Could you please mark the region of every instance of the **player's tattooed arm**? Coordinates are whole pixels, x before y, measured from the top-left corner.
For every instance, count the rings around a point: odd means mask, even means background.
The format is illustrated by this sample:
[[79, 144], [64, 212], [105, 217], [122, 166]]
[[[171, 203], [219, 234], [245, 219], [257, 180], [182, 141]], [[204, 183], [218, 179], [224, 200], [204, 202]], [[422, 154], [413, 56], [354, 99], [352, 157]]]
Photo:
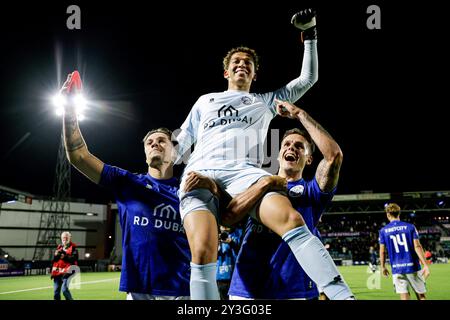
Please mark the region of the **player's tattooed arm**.
[[71, 164], [77, 168], [82, 173], [91, 180], [96, 183], [100, 182], [101, 173], [104, 166], [103, 162], [90, 153], [84, 140], [79, 127], [77, 117], [73, 107], [68, 106], [64, 115], [63, 125], [64, 139], [67, 157]]
[[[277, 112], [282, 116], [299, 120], [305, 129], [310, 135], [315, 144], [322, 154], [324, 158], [320, 163], [316, 171], [316, 178], [322, 191], [327, 192], [332, 191], [337, 184], [339, 176], [339, 173], [343, 158], [342, 151], [337, 143], [325, 129], [304, 110], [295, 105], [285, 101], [276, 100], [277, 106]], [[312, 162], [312, 150], [309, 150], [306, 156], [311, 158]]]
[[339, 178], [339, 174], [341, 163], [341, 159], [339, 162], [339, 158], [335, 157], [331, 162], [326, 160], [327, 159], [322, 159], [317, 168], [316, 173], [316, 179], [320, 188], [324, 192], [329, 192], [333, 190], [336, 186]]
[[64, 142], [66, 149], [66, 154], [71, 164], [87, 177], [95, 183], [99, 183], [104, 164], [102, 161], [90, 153], [88, 149], [81, 133], [76, 114], [69, 110], [64, 115], [63, 129], [64, 135]]
[[[71, 101], [64, 106], [63, 126], [64, 140], [66, 149], [66, 153], [70, 161], [70, 153], [80, 149], [86, 145], [83, 139], [79, 128], [78, 123], [75, 107], [72, 101], [68, 100]], [[62, 87], [59, 93], [64, 96], [69, 96], [69, 89], [72, 79], [73, 73], [69, 73], [67, 78]]]
[[[65, 111], [63, 117], [63, 127], [64, 143], [66, 151], [66, 155], [70, 163], [91, 180], [97, 184], [100, 180], [102, 170], [103, 172], [104, 163], [89, 152], [80, 130], [75, 108], [72, 99], [67, 99], [69, 100], [65, 107]], [[69, 74], [60, 91], [60, 95], [70, 95], [69, 88], [74, 73]]]
[[325, 192], [330, 192], [336, 187], [339, 177], [340, 168], [342, 164], [343, 156], [340, 147], [327, 131], [305, 111], [301, 110], [298, 115], [299, 120], [310, 134], [313, 140], [324, 157], [319, 164], [316, 171], [316, 179], [321, 190]]
[[77, 119], [75, 113], [71, 112], [67, 112], [64, 118], [64, 125], [65, 141], [66, 151], [69, 153], [77, 150], [81, 148], [86, 146], [86, 145], [80, 131]]

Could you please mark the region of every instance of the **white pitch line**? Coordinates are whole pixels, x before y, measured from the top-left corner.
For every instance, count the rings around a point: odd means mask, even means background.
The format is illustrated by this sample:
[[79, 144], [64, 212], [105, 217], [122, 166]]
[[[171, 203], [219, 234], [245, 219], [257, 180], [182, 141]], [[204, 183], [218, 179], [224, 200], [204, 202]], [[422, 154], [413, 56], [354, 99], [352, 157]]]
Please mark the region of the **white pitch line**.
[[[53, 288], [53, 286], [49, 286], [45, 287], [42, 287], [27, 289], [13, 291], [5, 292], [0, 292], [0, 296], [2, 294], [7, 294], [23, 292], [30, 291], [40, 290]], [[97, 283], [106, 282], [114, 280], [118, 280], [121, 278], [110, 278], [112, 279], [96, 280], [97, 281], [80, 282], [80, 284], [88, 284]]]

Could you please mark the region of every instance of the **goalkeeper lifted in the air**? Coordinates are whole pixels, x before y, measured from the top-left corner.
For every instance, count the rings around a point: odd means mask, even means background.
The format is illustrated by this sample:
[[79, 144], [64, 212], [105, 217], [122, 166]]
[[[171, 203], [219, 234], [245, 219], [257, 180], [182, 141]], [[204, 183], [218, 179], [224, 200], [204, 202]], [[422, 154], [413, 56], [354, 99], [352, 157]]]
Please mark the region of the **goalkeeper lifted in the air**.
[[[283, 112], [276, 99], [293, 103], [300, 99], [318, 79], [317, 47], [315, 14], [313, 10], [303, 10], [295, 15], [292, 21], [294, 25], [302, 30], [304, 42], [304, 55], [300, 75], [275, 91], [263, 93], [250, 93], [251, 84], [256, 79], [259, 66], [258, 56], [254, 50], [247, 47], [232, 48], [223, 58], [224, 76], [228, 85], [227, 90], [203, 95], [196, 102], [181, 127], [181, 132], [177, 138], [181, 155], [190, 149], [192, 144], [196, 143], [194, 152], [190, 156], [183, 175], [180, 189], [181, 213], [192, 255], [190, 288], [192, 299], [219, 299], [216, 281], [216, 269], [218, 238], [217, 224], [221, 221], [217, 193], [212, 192], [199, 182], [199, 174], [215, 180], [220, 187], [233, 197], [241, 193], [271, 174], [261, 168], [263, 157], [263, 147], [271, 120], [278, 114], [285, 117], [295, 118], [300, 109], [292, 106]], [[258, 203], [244, 210], [284, 239], [306, 272], [325, 292], [330, 299], [346, 299], [352, 297], [352, 293], [341, 277], [331, 257], [322, 244], [308, 229], [303, 218], [292, 206], [288, 198], [282, 192], [270, 191]], [[279, 61], [285, 67], [289, 67], [286, 61]]]

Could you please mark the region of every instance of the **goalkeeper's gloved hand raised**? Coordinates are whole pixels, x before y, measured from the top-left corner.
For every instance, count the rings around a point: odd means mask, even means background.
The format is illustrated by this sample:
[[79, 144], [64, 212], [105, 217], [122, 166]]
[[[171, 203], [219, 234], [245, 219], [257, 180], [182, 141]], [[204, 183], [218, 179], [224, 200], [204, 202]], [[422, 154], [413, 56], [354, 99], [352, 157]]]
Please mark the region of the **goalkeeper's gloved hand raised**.
[[316, 20], [316, 15], [315, 10], [310, 8], [300, 11], [293, 15], [291, 22], [294, 26], [302, 31], [302, 41], [307, 40], [312, 40], [317, 39]]

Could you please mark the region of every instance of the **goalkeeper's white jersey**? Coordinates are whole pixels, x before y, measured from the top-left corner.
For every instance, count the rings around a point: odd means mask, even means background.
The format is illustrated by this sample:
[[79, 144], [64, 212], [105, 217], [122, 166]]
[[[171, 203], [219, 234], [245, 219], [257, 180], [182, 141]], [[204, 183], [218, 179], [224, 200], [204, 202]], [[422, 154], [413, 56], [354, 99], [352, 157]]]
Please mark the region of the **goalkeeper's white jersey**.
[[317, 47], [316, 40], [305, 41], [304, 57], [300, 76], [276, 91], [261, 94], [251, 93], [244, 91], [231, 90], [203, 95], [196, 102], [181, 127], [181, 131], [177, 137], [180, 155], [184, 154], [195, 143], [195, 147], [186, 165], [185, 172], [203, 169], [234, 170], [251, 166], [262, 167], [264, 152], [263, 148], [270, 122], [276, 114], [274, 99], [285, 100], [294, 103], [317, 81], [318, 66], [317, 57]]

